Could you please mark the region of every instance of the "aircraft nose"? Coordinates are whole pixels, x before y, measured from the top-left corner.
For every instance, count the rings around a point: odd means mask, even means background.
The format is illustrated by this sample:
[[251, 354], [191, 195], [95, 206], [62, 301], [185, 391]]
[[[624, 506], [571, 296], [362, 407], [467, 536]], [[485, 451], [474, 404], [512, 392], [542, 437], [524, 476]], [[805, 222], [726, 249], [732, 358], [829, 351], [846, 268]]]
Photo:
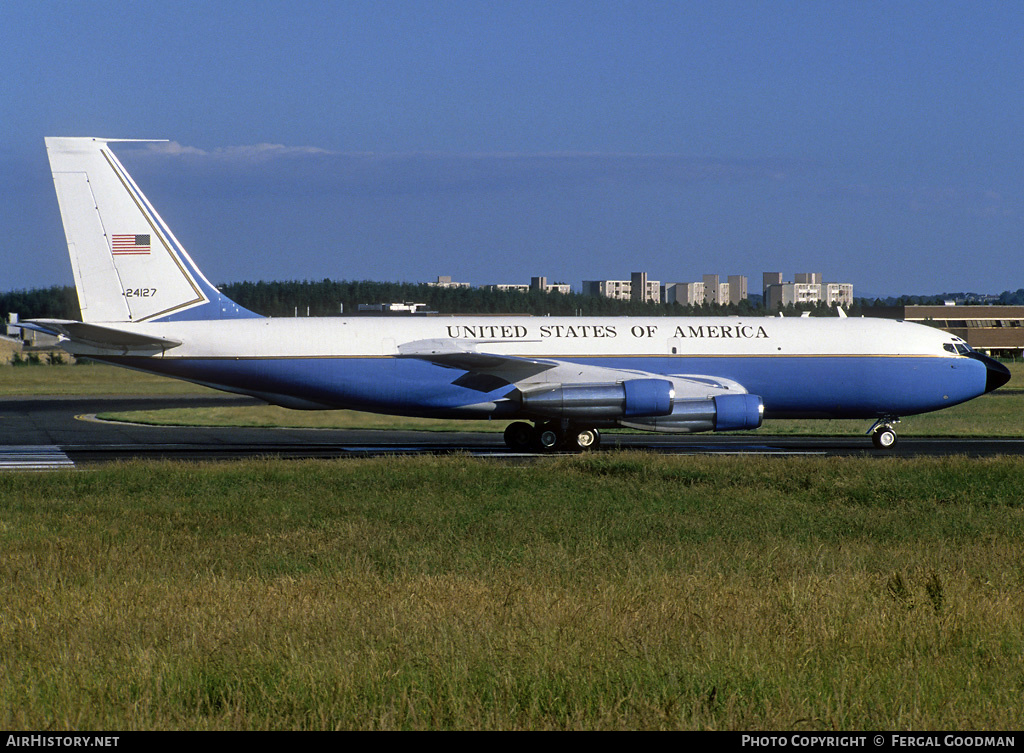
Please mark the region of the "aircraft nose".
[[986, 368], [986, 381], [985, 392], [988, 393], [1002, 386], [1008, 382], [1011, 376], [1007, 367], [994, 359], [976, 352], [971, 352], [970, 357], [982, 363]]

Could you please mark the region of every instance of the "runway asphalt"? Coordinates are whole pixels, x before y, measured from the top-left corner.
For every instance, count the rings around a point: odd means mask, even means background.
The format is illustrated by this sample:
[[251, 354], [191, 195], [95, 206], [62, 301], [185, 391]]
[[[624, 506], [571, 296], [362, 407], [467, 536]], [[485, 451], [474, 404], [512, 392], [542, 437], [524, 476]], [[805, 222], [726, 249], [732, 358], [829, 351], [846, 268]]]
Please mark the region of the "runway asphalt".
[[[81, 417], [106, 412], [182, 407], [241, 405], [256, 402], [248, 398], [227, 395], [208, 397], [172, 396], [144, 397], [12, 397], [0, 399], [0, 469], [37, 469], [73, 467], [134, 458], [160, 458], [190, 460], [214, 460], [274, 456], [290, 458], [329, 458], [408, 454], [439, 454], [464, 453], [480, 457], [529, 459], [533, 455], [508, 452], [499, 433], [359, 430], [173, 427], [158, 427], [86, 420]], [[868, 436], [820, 437], [772, 436], [769, 425], [747, 435], [720, 435], [604, 434], [601, 449], [639, 449], [667, 454], [734, 454], [893, 457], [964, 455], [974, 457], [1024, 454], [1024, 439], [978, 438], [902, 438], [892, 451], [875, 450]]]

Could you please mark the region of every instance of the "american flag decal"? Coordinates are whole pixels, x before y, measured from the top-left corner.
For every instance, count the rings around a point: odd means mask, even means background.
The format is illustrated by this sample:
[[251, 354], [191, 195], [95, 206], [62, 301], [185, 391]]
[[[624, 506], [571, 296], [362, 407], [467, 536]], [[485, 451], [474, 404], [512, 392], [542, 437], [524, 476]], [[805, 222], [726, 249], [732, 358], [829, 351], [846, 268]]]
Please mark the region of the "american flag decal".
[[112, 237], [112, 255], [148, 255], [150, 252], [150, 234], [144, 234], [138, 235], [134, 234], [114, 234]]

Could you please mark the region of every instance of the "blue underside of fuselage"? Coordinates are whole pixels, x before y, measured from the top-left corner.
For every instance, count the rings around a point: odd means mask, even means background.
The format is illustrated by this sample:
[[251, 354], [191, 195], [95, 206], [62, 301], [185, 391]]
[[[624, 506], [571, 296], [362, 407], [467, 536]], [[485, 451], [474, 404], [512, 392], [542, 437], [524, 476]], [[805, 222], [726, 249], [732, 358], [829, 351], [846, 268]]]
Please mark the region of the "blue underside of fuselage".
[[[766, 417], [874, 418], [884, 416], [901, 416], [934, 411], [975, 397], [985, 392], [986, 372], [983, 364], [969, 358], [920, 357], [648, 357], [562, 358], [558, 360], [610, 368], [635, 370], [664, 375], [708, 375], [735, 380], [763, 399]], [[260, 396], [274, 396], [326, 406], [405, 415], [467, 417], [465, 407], [501, 401], [513, 388], [509, 385], [486, 393], [452, 384], [466, 373], [407, 358], [173, 358], [105, 357], [98, 360]], [[492, 415], [509, 418], [515, 406], [507, 401]]]

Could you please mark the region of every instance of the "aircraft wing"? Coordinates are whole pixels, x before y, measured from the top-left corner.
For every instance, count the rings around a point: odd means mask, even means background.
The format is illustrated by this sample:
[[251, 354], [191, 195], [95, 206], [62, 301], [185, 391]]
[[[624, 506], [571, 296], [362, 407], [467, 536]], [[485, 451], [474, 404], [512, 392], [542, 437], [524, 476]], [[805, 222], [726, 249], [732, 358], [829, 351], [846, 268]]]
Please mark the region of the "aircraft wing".
[[103, 351], [116, 351], [122, 354], [137, 351], [148, 352], [166, 350], [182, 345], [180, 341], [157, 337], [106, 326], [71, 320], [49, 319], [35, 319], [18, 322], [21, 327], [57, 336], [65, 340]]
[[476, 346], [500, 341], [485, 341], [450, 339], [432, 339], [409, 342], [398, 346], [398, 357], [418, 359], [443, 367], [466, 372], [451, 383], [482, 392], [489, 392], [507, 385], [526, 391], [548, 388], [552, 385], [588, 385], [615, 384], [630, 380], [654, 379], [671, 382], [677, 400], [706, 399], [719, 394], [740, 394], [748, 392], [743, 385], [733, 380], [711, 374], [658, 374], [637, 370], [627, 370], [580, 364], [558, 359], [547, 359], [505, 355], [478, 351]]
[[452, 383], [483, 392], [489, 392], [502, 386], [516, 383], [560, 366], [561, 362], [555, 360], [529, 358], [481, 352], [476, 349], [476, 345], [494, 341], [475, 341], [451, 339], [432, 339], [409, 342], [398, 346], [398, 357], [418, 359], [440, 366], [468, 372]]

